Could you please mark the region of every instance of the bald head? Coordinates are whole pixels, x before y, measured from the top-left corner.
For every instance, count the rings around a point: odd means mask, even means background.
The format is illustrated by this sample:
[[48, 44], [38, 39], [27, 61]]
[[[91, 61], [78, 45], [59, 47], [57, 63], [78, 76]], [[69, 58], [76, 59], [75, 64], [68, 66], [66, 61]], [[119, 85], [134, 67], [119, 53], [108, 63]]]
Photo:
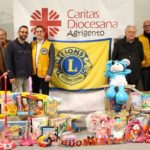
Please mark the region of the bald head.
[[146, 33], [150, 33], [150, 20], [146, 20], [145, 22], [144, 20], [143, 27], [143, 28]]

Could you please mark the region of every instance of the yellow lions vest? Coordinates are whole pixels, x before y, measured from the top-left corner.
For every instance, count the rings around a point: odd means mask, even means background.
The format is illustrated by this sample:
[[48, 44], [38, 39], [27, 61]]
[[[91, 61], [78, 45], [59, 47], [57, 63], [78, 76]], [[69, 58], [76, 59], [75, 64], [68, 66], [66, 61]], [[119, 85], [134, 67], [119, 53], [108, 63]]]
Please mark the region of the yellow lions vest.
[[150, 65], [150, 46], [148, 38], [144, 37], [146, 36], [141, 35], [138, 37], [141, 42], [142, 42], [144, 54], [144, 59], [142, 63], [142, 67], [149, 67]]
[[36, 69], [36, 55], [37, 43], [36, 41], [32, 42], [32, 56], [33, 70], [33, 74], [37, 74], [37, 76], [41, 78], [45, 78], [46, 74], [47, 75], [49, 64], [49, 60], [50, 62], [49, 57], [49, 51], [50, 45], [51, 43], [47, 40], [45, 40], [41, 47], [38, 58], [38, 62], [37, 66], [38, 65]]

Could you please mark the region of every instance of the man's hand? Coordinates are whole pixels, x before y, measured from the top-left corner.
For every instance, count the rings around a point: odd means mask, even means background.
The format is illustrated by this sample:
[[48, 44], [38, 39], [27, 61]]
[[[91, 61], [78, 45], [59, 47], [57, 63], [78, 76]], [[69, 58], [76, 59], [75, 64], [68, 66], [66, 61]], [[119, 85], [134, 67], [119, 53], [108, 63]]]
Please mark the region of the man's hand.
[[46, 75], [45, 80], [45, 82], [47, 82], [51, 80], [51, 76], [50, 75]]
[[16, 82], [16, 80], [17, 79], [13, 78], [11, 79], [10, 80], [11, 85], [12, 84]]

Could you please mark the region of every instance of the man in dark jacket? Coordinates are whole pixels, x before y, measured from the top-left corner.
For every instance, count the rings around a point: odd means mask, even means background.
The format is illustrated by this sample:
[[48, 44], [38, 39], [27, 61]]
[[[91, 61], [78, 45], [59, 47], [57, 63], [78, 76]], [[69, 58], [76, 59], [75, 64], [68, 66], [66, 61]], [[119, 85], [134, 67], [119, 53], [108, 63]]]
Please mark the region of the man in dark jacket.
[[10, 80], [10, 82], [12, 85], [12, 91], [14, 92], [29, 91], [29, 83], [28, 79], [30, 75], [31, 77], [32, 71], [32, 58], [31, 47], [30, 45], [26, 40], [28, 33], [28, 27], [26, 26], [21, 26], [19, 29], [18, 34], [18, 38], [8, 44], [5, 51], [5, 63], [7, 71], [9, 71], [8, 75]]
[[136, 38], [136, 27], [134, 26], [127, 26], [125, 30], [125, 37], [122, 39], [118, 41], [114, 44], [114, 49], [112, 55], [112, 59], [115, 60], [120, 60], [125, 58], [130, 60], [130, 66], [128, 68], [132, 70], [131, 74], [127, 75], [127, 80], [128, 84], [132, 84], [136, 85], [136, 89], [138, 86], [138, 84], [140, 80], [141, 76], [141, 68], [140, 68], [143, 58], [144, 58], [143, 49], [142, 43]]

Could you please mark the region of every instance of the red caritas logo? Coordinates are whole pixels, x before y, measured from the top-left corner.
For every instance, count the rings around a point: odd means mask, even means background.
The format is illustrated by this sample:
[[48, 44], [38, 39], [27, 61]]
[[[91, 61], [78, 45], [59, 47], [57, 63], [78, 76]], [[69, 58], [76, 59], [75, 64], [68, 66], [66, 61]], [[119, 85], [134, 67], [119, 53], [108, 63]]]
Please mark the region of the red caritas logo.
[[53, 37], [58, 33], [59, 29], [59, 28], [61, 25], [61, 21], [59, 19], [59, 14], [55, 11], [54, 10], [48, 11], [48, 8], [43, 8], [40, 10], [36, 10], [32, 13], [31, 18], [32, 18], [30, 22], [30, 26], [33, 26], [33, 29], [32, 27], [31, 32], [35, 33], [34, 32], [34, 30], [36, 26], [41, 25], [44, 27], [45, 27], [46, 35], [46, 39], [48, 36], [49, 35]]

